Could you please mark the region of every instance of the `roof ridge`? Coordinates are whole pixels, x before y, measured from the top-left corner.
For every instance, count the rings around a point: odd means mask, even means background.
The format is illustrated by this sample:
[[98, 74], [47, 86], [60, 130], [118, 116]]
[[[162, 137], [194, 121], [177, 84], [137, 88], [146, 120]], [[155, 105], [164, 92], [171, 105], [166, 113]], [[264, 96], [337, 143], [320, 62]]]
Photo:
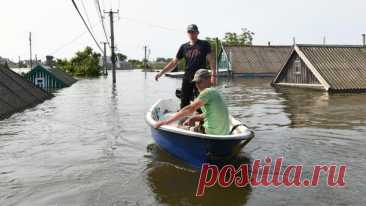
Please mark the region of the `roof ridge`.
[[274, 48], [278, 47], [276, 48], [281, 47], [292, 47], [292, 45], [268, 45], [270, 46], [266, 45], [227, 45], [223, 44], [224, 47], [259, 47], [263, 48], [263, 47], [267, 48], [276, 47]]
[[322, 44], [295, 44], [299, 47], [308, 47], [325, 48], [361, 48], [365, 47], [361, 45], [352, 45], [336, 44], [324, 44], [326, 45]]

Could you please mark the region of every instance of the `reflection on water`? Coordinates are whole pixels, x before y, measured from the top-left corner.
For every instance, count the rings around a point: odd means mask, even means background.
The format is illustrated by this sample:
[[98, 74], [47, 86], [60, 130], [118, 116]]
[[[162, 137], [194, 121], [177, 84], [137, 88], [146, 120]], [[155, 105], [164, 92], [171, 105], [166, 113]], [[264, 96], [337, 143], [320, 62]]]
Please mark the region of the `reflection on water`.
[[160, 149], [154, 144], [149, 129], [144, 120], [145, 113], [152, 104], [161, 98], [175, 98], [174, 91], [180, 84], [180, 80], [163, 78], [157, 84], [154, 80], [154, 74], [137, 71], [119, 71], [117, 75], [117, 84], [113, 88], [111, 77], [80, 80], [71, 87], [58, 91], [53, 99], [0, 122], [0, 205], [246, 205], [363, 205], [366, 200], [366, 182], [364, 177], [366, 150], [366, 95], [331, 95], [321, 92], [289, 88], [275, 89], [269, 85], [271, 79], [266, 78], [250, 79], [235, 79], [231, 81], [222, 81], [218, 87], [222, 91], [232, 114], [256, 130], [256, 137], [244, 149], [239, 157], [233, 161], [238, 164], [249, 163], [254, 159], [263, 159], [268, 156], [275, 158], [280, 156], [285, 158], [284, 165], [293, 164], [304, 164], [306, 174], [310, 173], [312, 165], [321, 163], [348, 164], [347, 188], [333, 189], [323, 185], [312, 188], [265, 188], [261, 187], [245, 188], [209, 188], [203, 198], [194, 198], [199, 173]]
[[356, 129], [365, 125], [366, 121], [366, 104], [366, 94], [330, 94], [323, 92], [319, 92], [315, 91], [311, 92], [307, 92], [301, 89], [278, 89], [277, 91], [282, 98], [286, 100], [286, 104], [285, 111], [288, 115], [291, 121], [291, 127], [313, 127], [333, 129]]
[[[171, 156], [154, 145], [150, 145], [152, 154], [153, 154], [152, 162], [148, 164], [147, 173], [147, 177], [148, 184], [159, 203], [170, 205], [226, 205], [230, 199], [230, 205], [243, 205], [246, 203], [251, 190], [250, 186], [243, 188], [230, 187], [224, 190], [216, 186], [206, 189], [205, 196], [198, 198], [194, 196], [196, 189], [196, 184], [199, 177], [199, 171], [191, 170], [184, 167], [184, 165], [175, 160]], [[243, 164], [249, 162], [242, 162]]]

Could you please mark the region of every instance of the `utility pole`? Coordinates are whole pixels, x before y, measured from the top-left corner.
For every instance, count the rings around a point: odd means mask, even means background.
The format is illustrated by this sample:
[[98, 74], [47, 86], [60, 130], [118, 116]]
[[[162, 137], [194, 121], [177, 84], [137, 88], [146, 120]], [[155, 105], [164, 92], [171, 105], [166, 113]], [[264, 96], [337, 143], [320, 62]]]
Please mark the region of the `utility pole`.
[[21, 63], [20, 56], [18, 56], [18, 68], [21, 68]]
[[106, 50], [106, 46], [107, 42], [100, 42], [103, 43], [104, 47], [103, 56], [103, 73], [104, 75], [108, 75], [107, 68], [107, 61]]
[[115, 53], [114, 36], [114, 29], [113, 16], [115, 13], [119, 13], [118, 9], [117, 12], [113, 12], [111, 9], [109, 12], [105, 12], [104, 10], [104, 13], [108, 13], [110, 18], [110, 22], [111, 38], [111, 54], [112, 70], [112, 74], [113, 84], [116, 83], [116, 57]]
[[146, 72], [147, 68], [147, 47], [145, 44], [144, 49], [144, 58], [143, 60], [144, 64], [144, 68]]
[[215, 49], [215, 63], [216, 69], [215, 67], [216, 73], [217, 77], [218, 75], [218, 68], [219, 68], [218, 64], [219, 60], [218, 62], [219, 52], [219, 40], [216, 36], [215, 41], [216, 44]]
[[30, 31], [29, 33], [29, 39], [30, 53], [30, 58], [29, 60], [30, 66], [31, 69], [33, 65], [32, 60], [32, 35]]

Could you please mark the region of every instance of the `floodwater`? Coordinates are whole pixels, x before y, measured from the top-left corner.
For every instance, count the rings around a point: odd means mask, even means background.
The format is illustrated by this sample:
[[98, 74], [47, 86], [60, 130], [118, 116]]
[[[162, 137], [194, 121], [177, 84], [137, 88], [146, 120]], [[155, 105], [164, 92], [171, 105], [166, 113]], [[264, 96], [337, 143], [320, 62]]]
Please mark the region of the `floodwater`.
[[216, 187], [208, 189], [205, 196], [200, 198], [194, 197], [199, 172], [193, 170], [160, 149], [154, 144], [149, 129], [144, 120], [145, 111], [159, 98], [174, 98], [174, 90], [181, 84], [178, 79], [162, 78], [157, 84], [153, 79], [153, 74], [144, 75], [142, 71], [119, 71], [117, 75], [117, 85], [114, 89], [111, 85], [111, 74], [108, 78], [84, 79], [79, 81], [71, 87], [58, 91], [52, 99], [0, 122], [0, 205], [204, 205], [365, 205], [366, 199], [366, 109], [366, 95], [329, 95], [325, 93], [296, 89], [275, 89], [269, 86], [270, 79], [236, 79], [230, 82], [222, 81], [218, 87], [223, 93], [233, 115], [256, 130], [256, 138], [242, 151], [243, 163], [249, 163], [254, 159], [263, 159], [268, 156], [285, 158], [285, 164], [304, 164], [305, 174], [310, 172], [313, 165], [322, 163], [327, 164], [347, 164], [346, 186], [342, 188], [330, 188], [323, 183], [316, 187], [302, 188], [270, 187], [220, 188]]

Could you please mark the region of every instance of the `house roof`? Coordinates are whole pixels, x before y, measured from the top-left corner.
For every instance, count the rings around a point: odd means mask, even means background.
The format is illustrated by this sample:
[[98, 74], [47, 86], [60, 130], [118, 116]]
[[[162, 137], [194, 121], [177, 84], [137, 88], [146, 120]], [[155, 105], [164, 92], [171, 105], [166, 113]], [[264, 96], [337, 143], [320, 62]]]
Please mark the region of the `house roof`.
[[[302, 44], [294, 46], [293, 53], [296, 52], [299, 56], [320, 81], [327, 90], [339, 91], [344, 90], [366, 90], [366, 48], [358, 45], [309, 45]], [[285, 64], [279, 73], [280, 74], [285, 66]]]
[[29, 81], [25, 79], [16, 73], [9, 69], [7, 65], [0, 65], [0, 120], [14, 113], [36, 105], [53, 96], [46, 92], [41, 89], [36, 87]]
[[37, 65], [31, 70], [37, 69], [35, 68], [40, 68], [40, 67], [47, 70], [49, 72], [56, 78], [63, 82], [66, 86], [70, 86], [77, 81], [77, 80], [67, 73], [61, 70], [54, 67], [44, 66], [46, 65], [39, 65], [41, 64]]
[[223, 48], [226, 54], [230, 60], [232, 68], [234, 73], [277, 73], [286, 60], [291, 50], [291, 46], [264, 46], [256, 45], [234, 46], [228, 46], [224, 45]]

